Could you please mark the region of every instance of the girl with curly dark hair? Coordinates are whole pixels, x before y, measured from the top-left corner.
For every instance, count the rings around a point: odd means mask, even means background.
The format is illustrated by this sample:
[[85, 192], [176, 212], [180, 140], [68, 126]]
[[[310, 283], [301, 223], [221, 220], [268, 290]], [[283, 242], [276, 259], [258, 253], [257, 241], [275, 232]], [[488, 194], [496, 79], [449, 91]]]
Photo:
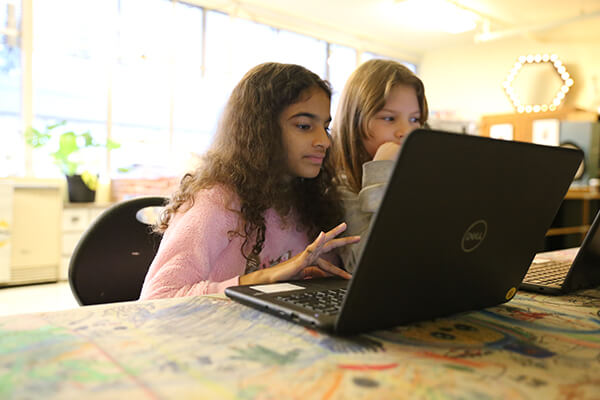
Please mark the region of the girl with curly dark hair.
[[343, 214], [339, 197], [332, 183], [334, 175], [328, 149], [331, 144], [329, 133], [331, 88], [314, 73], [298, 65], [267, 63], [255, 67], [247, 73], [233, 90], [223, 114], [213, 144], [195, 171], [184, 176], [177, 191], [173, 194], [156, 228], [164, 234], [159, 250], [147, 274], [140, 299], [222, 293], [226, 287], [242, 284], [255, 284], [333, 275], [349, 278], [349, 274], [332, 264], [338, 260], [331, 250], [358, 241], [358, 237], [335, 238], [345, 230], [345, 224], [340, 224]]

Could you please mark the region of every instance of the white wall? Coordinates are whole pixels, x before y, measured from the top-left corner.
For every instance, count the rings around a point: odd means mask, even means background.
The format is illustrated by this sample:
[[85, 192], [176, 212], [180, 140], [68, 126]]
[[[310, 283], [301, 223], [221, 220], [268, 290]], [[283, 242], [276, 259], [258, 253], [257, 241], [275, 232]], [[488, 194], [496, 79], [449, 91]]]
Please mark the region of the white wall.
[[502, 84], [518, 57], [522, 55], [544, 53], [557, 54], [575, 81], [572, 91], [567, 95], [566, 104], [596, 112], [600, 106], [600, 43], [572, 43], [562, 42], [548, 43], [536, 42], [522, 38], [511, 38], [503, 40], [444, 49], [426, 53], [420, 64], [419, 75], [423, 79], [426, 89], [426, 93], [431, 110], [446, 112], [458, 119], [479, 121], [481, 115], [511, 113], [515, 111], [504, 92]]

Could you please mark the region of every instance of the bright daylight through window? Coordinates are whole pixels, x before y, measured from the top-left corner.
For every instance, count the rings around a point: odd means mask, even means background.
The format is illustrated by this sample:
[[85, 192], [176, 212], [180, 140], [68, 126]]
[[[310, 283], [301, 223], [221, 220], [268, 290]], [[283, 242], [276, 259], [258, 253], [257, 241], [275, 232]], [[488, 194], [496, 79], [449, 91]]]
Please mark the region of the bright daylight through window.
[[[198, 155], [206, 150], [211, 140], [222, 108], [234, 84], [253, 66], [268, 61], [300, 64], [332, 82], [334, 90], [332, 113], [338, 96], [347, 78], [360, 62], [380, 55], [364, 52], [359, 53], [353, 48], [205, 9], [180, 1], [157, 0], [0, 0], [0, 124], [2, 128], [2, 145], [0, 149], [0, 176], [31, 176], [56, 179], [62, 175], [50, 154], [58, 148], [58, 134], [46, 145], [33, 149], [25, 145], [24, 132], [29, 125], [42, 132], [46, 126], [64, 122], [59, 129], [82, 133], [89, 132], [97, 143], [105, 143], [109, 138], [121, 146], [108, 152], [104, 149], [81, 153], [91, 170], [105, 179], [117, 177], [150, 178], [161, 176], [178, 176], [195, 165]], [[414, 71], [416, 66], [405, 63]]]

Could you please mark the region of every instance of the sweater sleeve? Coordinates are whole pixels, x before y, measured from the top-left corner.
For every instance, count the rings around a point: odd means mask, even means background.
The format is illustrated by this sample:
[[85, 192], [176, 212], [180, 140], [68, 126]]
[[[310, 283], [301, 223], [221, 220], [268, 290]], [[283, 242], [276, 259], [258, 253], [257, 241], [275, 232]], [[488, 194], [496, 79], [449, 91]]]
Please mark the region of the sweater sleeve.
[[[221, 193], [208, 191], [196, 196], [193, 206], [184, 212], [178, 211], [164, 235], [157, 254], [150, 267], [143, 286], [140, 299], [192, 296], [213, 293], [223, 293], [226, 287], [238, 285], [240, 272], [236, 265], [229, 265], [230, 271], [218, 270], [215, 262], [221, 253], [231, 244], [230, 233], [237, 228], [238, 215], [225, 208]], [[214, 277], [229, 277], [221, 280]]]
[[361, 236], [360, 242], [345, 246], [339, 249], [339, 254], [345, 269], [352, 273], [358, 262], [358, 258], [363, 248], [373, 215], [380, 205], [385, 189], [393, 168], [394, 161], [388, 160], [380, 160], [376, 161], [371, 161], [363, 164], [363, 171], [362, 188], [359, 193], [352, 192], [348, 187], [342, 186], [338, 189], [340, 190], [345, 211], [345, 221], [347, 224], [346, 236], [357, 235]]

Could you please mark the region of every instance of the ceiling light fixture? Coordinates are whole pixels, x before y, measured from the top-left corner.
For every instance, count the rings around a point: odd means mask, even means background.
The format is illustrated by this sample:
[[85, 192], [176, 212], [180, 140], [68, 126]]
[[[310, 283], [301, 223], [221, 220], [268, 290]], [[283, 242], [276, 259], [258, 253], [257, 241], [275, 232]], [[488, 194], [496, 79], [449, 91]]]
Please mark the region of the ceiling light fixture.
[[[567, 94], [574, 83], [574, 81], [556, 54], [530, 54], [526, 56], [520, 56], [507, 76], [503, 84], [504, 90], [518, 113], [532, 113], [551, 111], [555, 111], [564, 100]], [[547, 63], [551, 65], [557, 73], [563, 83], [551, 102], [546, 104], [523, 104], [519, 98], [518, 94], [513, 86], [513, 81], [523, 66], [527, 64], [533, 64], [536, 63]]]

